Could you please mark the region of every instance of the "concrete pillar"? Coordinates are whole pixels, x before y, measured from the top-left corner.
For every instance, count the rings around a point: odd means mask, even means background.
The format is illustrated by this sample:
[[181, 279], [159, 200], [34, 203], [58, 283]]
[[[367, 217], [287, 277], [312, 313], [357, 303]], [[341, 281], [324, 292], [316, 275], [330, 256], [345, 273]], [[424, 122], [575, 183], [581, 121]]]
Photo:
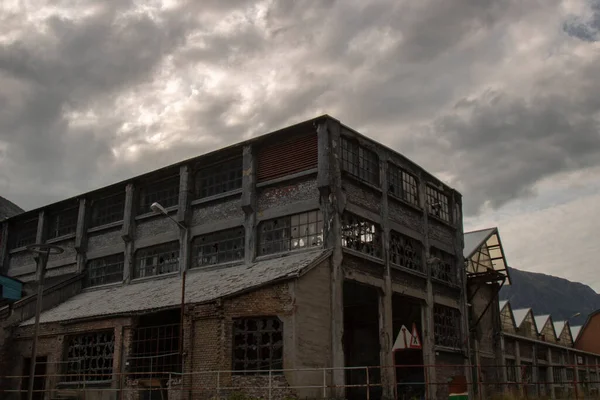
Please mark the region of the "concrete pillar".
[[506, 351], [505, 338], [500, 331], [499, 337], [500, 345], [499, 354], [497, 354], [496, 358], [501, 363], [497, 366], [500, 368], [500, 372], [499, 377], [502, 383], [502, 392], [507, 393], [510, 386], [505, 383], [508, 382], [507, 365], [506, 356], [505, 358]]
[[85, 269], [86, 258], [87, 238], [87, 232], [86, 203], [87, 203], [85, 198], [81, 198], [79, 201], [79, 205], [75, 241], [76, 259], [78, 272], [82, 273]]
[[243, 151], [243, 166], [242, 189], [242, 195], [241, 200], [242, 204], [242, 208], [245, 214], [244, 229], [245, 227], [245, 262], [249, 263], [253, 262], [256, 256], [256, 239], [257, 235], [256, 222], [257, 200], [256, 185], [256, 161], [254, 156], [253, 147], [250, 145], [245, 145]]
[[550, 395], [551, 399], [555, 399], [556, 397], [556, 393], [554, 385], [554, 368], [552, 348], [548, 346], [547, 353], [547, 358], [549, 367], [548, 368], [547, 376], [547, 380], [549, 384], [548, 386], [550, 391]]
[[8, 269], [9, 264], [8, 263], [8, 239], [9, 241], [8, 232], [8, 222], [3, 222], [5, 223], [0, 223], [0, 273], [6, 273]]
[[520, 353], [520, 344], [518, 340], [515, 340], [515, 361], [517, 370], [516, 373], [516, 379], [518, 391], [519, 396], [523, 396], [522, 373], [522, 365]]
[[[188, 227], [191, 214], [191, 208], [190, 204], [191, 200], [191, 184], [190, 180], [191, 176], [190, 168], [187, 164], [180, 166], [180, 174], [178, 210], [176, 215], [177, 221], [184, 226]], [[190, 240], [189, 229], [180, 229], [180, 273], [182, 274], [190, 268]]]
[[380, 362], [382, 366], [381, 376], [384, 399], [392, 399], [395, 392], [394, 388], [395, 384], [395, 368], [391, 367], [395, 364], [394, 356], [392, 350], [394, 338], [393, 335], [393, 321], [392, 298], [393, 294], [389, 251], [390, 235], [388, 204], [388, 195], [387, 191], [388, 185], [387, 174], [388, 162], [386, 152], [381, 152], [379, 156], [380, 162], [380, 176], [382, 192], [381, 215], [382, 224], [383, 256], [385, 264], [384, 289], [380, 301], [380, 306], [379, 310], [380, 318]]
[[532, 356], [532, 367], [531, 376], [532, 382], [534, 385], [536, 397], [540, 395], [539, 376], [538, 370], [539, 364], [537, 359], [538, 355], [538, 349], [536, 344], [535, 343], [531, 346], [533, 347]]
[[123, 280], [128, 283], [133, 275], [134, 261], [134, 252], [133, 254], [134, 247], [135, 225], [135, 205], [134, 207], [135, 189], [133, 183], [129, 183], [126, 187], [123, 224], [121, 234], [125, 244]]
[[44, 210], [41, 210], [38, 214], [38, 222], [36, 236], [36, 243], [45, 243], [46, 237], [46, 229], [47, 217]]
[[[327, 119], [326, 126], [329, 135], [330, 145], [329, 157], [331, 193], [328, 200], [332, 211], [329, 223], [330, 227], [325, 245], [332, 246], [333, 250], [331, 261], [331, 306], [332, 322], [331, 326], [332, 364], [333, 369], [332, 378], [332, 384], [339, 388], [345, 384], [345, 373], [343, 369], [345, 362], [343, 343], [344, 325], [343, 317], [344, 313], [343, 290], [344, 276], [342, 266], [343, 256], [341, 238], [341, 217], [345, 208], [345, 196], [342, 190], [340, 122], [332, 119]], [[345, 390], [337, 389], [330, 397], [343, 398]]]

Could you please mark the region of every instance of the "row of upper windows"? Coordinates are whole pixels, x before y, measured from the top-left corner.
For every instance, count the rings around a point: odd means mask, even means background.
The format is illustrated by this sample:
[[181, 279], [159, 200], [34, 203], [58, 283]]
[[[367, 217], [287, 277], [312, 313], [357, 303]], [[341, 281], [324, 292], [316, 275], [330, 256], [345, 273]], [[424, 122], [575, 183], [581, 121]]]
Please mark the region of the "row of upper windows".
[[[375, 152], [360, 145], [355, 141], [348, 138], [342, 137], [342, 169], [354, 176], [368, 183], [379, 187], [381, 185], [380, 180], [380, 172], [379, 157]], [[418, 207], [420, 206], [419, 201], [418, 182], [416, 177], [392, 163], [388, 163], [387, 173], [388, 187], [388, 193]], [[447, 222], [451, 222], [451, 215], [449, 207], [449, 197], [442, 191], [427, 184], [426, 191], [427, 209], [430, 214]]]

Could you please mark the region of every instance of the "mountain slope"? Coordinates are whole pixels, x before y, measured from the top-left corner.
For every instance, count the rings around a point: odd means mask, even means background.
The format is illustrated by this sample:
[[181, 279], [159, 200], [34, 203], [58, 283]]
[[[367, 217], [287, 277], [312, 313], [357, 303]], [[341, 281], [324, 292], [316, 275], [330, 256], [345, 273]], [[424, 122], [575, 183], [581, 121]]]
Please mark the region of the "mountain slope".
[[[583, 325], [588, 314], [600, 308], [600, 295], [588, 286], [578, 282], [572, 282], [565, 279], [539, 273], [528, 272], [509, 268], [512, 284], [501, 289], [500, 300], [509, 300], [513, 309], [532, 307], [535, 315], [550, 314], [555, 322], [568, 319], [571, 325]], [[578, 312], [582, 314], [578, 317], [569, 318]]]
[[18, 214], [22, 213], [23, 211], [22, 209], [13, 203], [6, 199], [1, 196], [0, 197], [0, 221]]

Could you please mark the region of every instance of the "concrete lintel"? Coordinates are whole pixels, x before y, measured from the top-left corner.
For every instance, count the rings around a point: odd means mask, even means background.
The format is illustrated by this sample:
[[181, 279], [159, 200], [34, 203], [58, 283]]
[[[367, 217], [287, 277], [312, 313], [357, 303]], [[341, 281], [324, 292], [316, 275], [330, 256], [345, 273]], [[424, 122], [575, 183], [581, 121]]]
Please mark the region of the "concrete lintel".
[[392, 282], [392, 289], [393, 293], [404, 296], [406, 296], [421, 300], [426, 303], [427, 297], [426, 293], [422, 290]]
[[458, 309], [462, 312], [461, 307], [461, 302], [460, 300], [434, 294], [434, 304], [440, 304], [449, 307], [453, 308]]
[[125, 203], [124, 210], [124, 216], [121, 236], [125, 242], [129, 242], [133, 240], [135, 229], [135, 223], [134, 200], [135, 192], [133, 183], [129, 183], [126, 187]]
[[375, 287], [383, 291], [385, 287], [385, 280], [371, 276], [355, 270], [351, 270], [344, 268], [344, 280], [350, 280]]
[[454, 246], [444, 242], [431, 238], [429, 238], [429, 245], [430, 247], [434, 247], [450, 254], [455, 254], [456, 249]]
[[289, 215], [306, 212], [314, 210], [318, 210], [320, 207], [318, 199], [314, 198], [297, 202], [279, 207], [275, 207], [264, 210], [257, 213], [257, 222], [279, 217]]
[[363, 218], [367, 219], [380, 225], [382, 225], [382, 219], [380, 215], [374, 212], [365, 209], [352, 203], [348, 202], [346, 205], [346, 210], [351, 213]]
[[138, 239], [134, 243], [134, 251], [139, 249], [171, 242], [180, 240], [180, 231], [169, 231], [163, 233]]
[[100, 258], [116, 254], [123, 253], [124, 249], [123, 244], [119, 245], [115, 245], [97, 249], [90, 251], [86, 253], [86, 259], [89, 260], [97, 258]]
[[388, 222], [390, 229], [401, 234], [412, 238], [422, 243], [424, 239], [424, 234], [413, 229], [388, 218]]
[[197, 236], [203, 235], [214, 232], [224, 230], [235, 228], [244, 225], [244, 217], [235, 218], [217, 221], [206, 224], [197, 225], [190, 227], [190, 238], [192, 239]]

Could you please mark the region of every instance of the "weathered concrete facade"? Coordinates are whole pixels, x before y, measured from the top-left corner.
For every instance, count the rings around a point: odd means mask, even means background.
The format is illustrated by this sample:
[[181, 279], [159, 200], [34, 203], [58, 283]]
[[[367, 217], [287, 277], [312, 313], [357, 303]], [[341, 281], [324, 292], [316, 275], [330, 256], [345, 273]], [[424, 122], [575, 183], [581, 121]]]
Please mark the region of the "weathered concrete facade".
[[[399, 154], [355, 132], [334, 119], [324, 116], [123, 182], [11, 218], [2, 224], [8, 233], [8, 244], [0, 263], [0, 271], [35, 286], [36, 263], [24, 245], [32, 243], [52, 243], [65, 248], [65, 253], [50, 259], [46, 276], [59, 279], [46, 290], [39, 355], [47, 358], [49, 375], [43, 385], [50, 394], [81, 386], [81, 381], [64, 382], [65, 368], [75, 344], [65, 343], [78, 332], [114, 331], [109, 347], [114, 354], [111, 372], [103, 372], [101, 385], [124, 391], [130, 399], [143, 382], [130, 374], [139, 366], [134, 356], [141, 354], [141, 332], [160, 324], [159, 311], [183, 327], [183, 337], [173, 328], [171, 336], [179, 345], [168, 349], [179, 355], [166, 382], [171, 397], [200, 398], [208, 393], [199, 389], [241, 385], [267, 379], [264, 374], [238, 374], [242, 364], [256, 371], [263, 361], [289, 371], [273, 377], [273, 385], [301, 387], [305, 389], [278, 389], [279, 395], [318, 395], [324, 382], [331, 395], [342, 395], [349, 381], [364, 383], [365, 377], [344, 368], [371, 366], [378, 369], [369, 380], [372, 398], [390, 398], [407, 387], [395, 384], [405, 378], [393, 367], [405, 355], [420, 364], [449, 366], [413, 372], [441, 385], [431, 385], [426, 394], [431, 398], [447, 398], [450, 379], [470, 379], [465, 367], [469, 362], [466, 279], [463, 257], [462, 201], [460, 194]], [[25, 360], [32, 337], [31, 312], [22, 312], [23, 304], [13, 304], [13, 315], [4, 321], [15, 357]], [[255, 324], [267, 324], [271, 355], [263, 360], [236, 341]], [[403, 326], [417, 331], [417, 349], [393, 348]], [[152, 212], [149, 205], [157, 200], [182, 228], [166, 217]], [[70, 298], [52, 298], [53, 289], [68, 282]], [[364, 329], [366, 354], [351, 340]], [[185, 306], [180, 319], [180, 285], [185, 283]], [[348, 397], [360, 398], [365, 392], [346, 390]], [[13, 374], [22, 374], [22, 363], [13, 365]], [[4, 387], [23, 387], [12, 379]]]

